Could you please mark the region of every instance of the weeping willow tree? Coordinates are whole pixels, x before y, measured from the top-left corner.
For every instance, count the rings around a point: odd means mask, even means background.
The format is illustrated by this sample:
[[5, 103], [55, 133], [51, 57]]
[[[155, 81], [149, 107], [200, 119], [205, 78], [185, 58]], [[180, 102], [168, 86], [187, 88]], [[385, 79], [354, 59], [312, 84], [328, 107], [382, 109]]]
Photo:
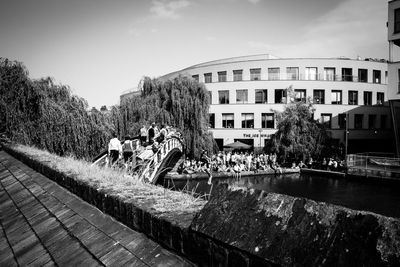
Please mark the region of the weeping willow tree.
[[303, 160], [310, 157], [316, 158], [320, 158], [321, 154], [326, 150], [327, 146], [331, 139], [329, 137], [322, 124], [321, 125], [313, 119], [314, 108], [309, 98], [304, 101], [296, 101], [295, 93], [291, 86], [287, 90], [288, 101], [283, 112], [277, 112], [277, 132], [272, 136], [270, 144], [271, 150], [279, 155], [281, 162], [289, 162]]
[[124, 102], [120, 108], [120, 119], [118, 125], [122, 131], [121, 134], [136, 134], [143, 125], [147, 125], [152, 122], [159, 124], [171, 125], [179, 130], [183, 135], [187, 154], [191, 156], [198, 157], [203, 149], [210, 151], [214, 150], [216, 146], [211, 134], [208, 131], [208, 123], [209, 95], [203, 84], [199, 83], [193, 79], [187, 77], [179, 76], [171, 80], [154, 79], [146, 78], [144, 80], [141, 95]]
[[100, 112], [87, 112], [88, 106], [84, 99], [72, 94], [68, 86], [56, 85], [50, 77], [38, 80], [31, 80], [28, 76], [28, 71], [21, 63], [0, 58], [0, 131], [6, 133], [13, 141], [46, 149], [60, 155], [69, 154], [81, 158], [89, 159], [105, 148], [114, 128], [113, 119], [119, 115], [114, 112], [107, 116]]

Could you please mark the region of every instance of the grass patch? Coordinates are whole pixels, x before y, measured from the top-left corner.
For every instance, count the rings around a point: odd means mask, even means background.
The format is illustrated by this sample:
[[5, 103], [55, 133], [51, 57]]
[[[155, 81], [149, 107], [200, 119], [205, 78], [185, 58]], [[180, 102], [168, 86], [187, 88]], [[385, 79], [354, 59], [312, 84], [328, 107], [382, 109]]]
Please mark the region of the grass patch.
[[80, 181], [85, 182], [98, 189], [104, 189], [129, 201], [130, 200], [136, 201], [157, 212], [164, 213], [172, 212], [180, 214], [194, 213], [198, 211], [205, 205], [206, 201], [199, 197], [184, 193], [170, 190], [163, 187], [150, 184], [140, 181], [137, 176], [128, 176], [125, 172], [104, 167], [96, 166], [91, 166], [91, 163], [71, 157], [61, 157], [40, 149], [23, 145], [17, 144], [12, 148], [23, 153], [34, 159], [43, 163], [54, 169], [66, 174]]

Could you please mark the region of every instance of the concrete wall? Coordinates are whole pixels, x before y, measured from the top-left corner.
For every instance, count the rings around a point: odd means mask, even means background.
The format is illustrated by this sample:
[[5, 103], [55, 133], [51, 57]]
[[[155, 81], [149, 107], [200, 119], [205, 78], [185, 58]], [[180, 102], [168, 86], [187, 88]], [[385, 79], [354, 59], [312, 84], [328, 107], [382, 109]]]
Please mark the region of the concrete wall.
[[196, 216], [192, 223], [191, 228], [196, 231], [215, 238], [223, 242], [283, 266], [400, 266], [400, 220], [382, 216], [373, 213], [356, 211], [337, 206], [310, 200], [256, 190], [251, 190], [239, 188], [230, 188], [221, 186], [206, 205]]

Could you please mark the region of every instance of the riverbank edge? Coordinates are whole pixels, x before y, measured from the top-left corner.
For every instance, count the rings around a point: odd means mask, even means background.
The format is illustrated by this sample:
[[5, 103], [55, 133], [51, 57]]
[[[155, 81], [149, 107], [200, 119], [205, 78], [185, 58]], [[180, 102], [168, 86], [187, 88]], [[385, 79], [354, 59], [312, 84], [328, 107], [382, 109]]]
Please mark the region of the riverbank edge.
[[[101, 211], [113, 217], [127, 226], [133, 229], [141, 232], [161, 245], [187, 258], [191, 261], [201, 266], [231, 266], [241, 262], [240, 266], [276, 266], [265, 259], [225, 243], [208, 235], [192, 230], [190, 226], [192, 222], [183, 223], [179, 221], [181, 214], [176, 214], [175, 218], [168, 219], [161, 216], [147, 207], [142, 207], [136, 203], [132, 203], [113, 193], [95, 187], [50, 167], [46, 164], [15, 149], [10, 144], [1, 144], [4, 151], [36, 171], [42, 174], [68, 190], [90, 204], [96, 207]], [[195, 211], [191, 217], [198, 215]]]
[[[204, 180], [209, 179], [209, 175], [206, 173], [202, 173], [182, 174], [176, 173], [178, 172], [171, 171], [165, 175], [164, 179], [171, 180]], [[241, 172], [241, 177], [249, 177], [269, 175], [281, 175], [287, 174], [300, 173], [300, 169], [283, 168], [281, 172], [277, 174], [274, 170], [266, 171], [257, 171], [259, 172], [249, 171]], [[229, 172], [212, 172], [212, 177], [215, 178], [221, 179], [230, 178], [234, 178], [236, 174]]]

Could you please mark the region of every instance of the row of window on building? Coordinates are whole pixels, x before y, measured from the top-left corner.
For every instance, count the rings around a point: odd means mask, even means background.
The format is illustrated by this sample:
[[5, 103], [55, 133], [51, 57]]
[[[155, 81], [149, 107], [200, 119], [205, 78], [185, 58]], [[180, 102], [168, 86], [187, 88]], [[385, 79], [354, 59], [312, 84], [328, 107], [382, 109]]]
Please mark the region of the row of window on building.
[[[336, 68], [332, 67], [328, 67], [324, 68], [323, 73], [318, 73], [318, 67], [305, 67], [305, 73], [300, 75], [298, 67], [287, 67], [285, 72], [281, 72], [280, 67], [275, 68], [268, 68], [267, 79], [270, 80], [314, 80], [337, 81], [341, 81], [362, 82], [367, 83], [369, 82], [368, 75], [368, 69], [358, 69], [358, 76], [354, 75], [352, 68], [341, 68], [341, 75], [336, 75]], [[249, 69], [250, 75], [250, 80], [253, 81], [262, 80], [261, 75], [262, 69], [260, 68]], [[381, 70], [373, 70], [371, 83], [382, 83]], [[233, 81], [243, 81], [243, 69], [238, 70], [233, 70]], [[227, 82], [227, 71], [221, 71], [217, 73], [218, 75], [218, 82]], [[204, 83], [213, 83], [213, 78], [212, 73], [204, 73]], [[195, 80], [199, 81], [199, 75], [197, 74], [192, 76]], [[387, 78], [387, 70], [385, 74]]]
[[[379, 124], [378, 126], [378, 114], [371, 114], [367, 115], [363, 114], [353, 114], [354, 118], [354, 125], [346, 125], [346, 115], [349, 120], [350, 115], [345, 114], [347, 113], [338, 114], [338, 129], [352, 128], [355, 129], [362, 129], [368, 126], [368, 129], [387, 129], [387, 114], [381, 114]], [[268, 129], [275, 129], [275, 113], [261, 113], [261, 128]], [[254, 128], [254, 113], [241, 113], [241, 128]], [[222, 128], [234, 128], [234, 113], [222, 113]], [[328, 129], [332, 129], [332, 113], [322, 113], [320, 118], [320, 122]], [[210, 112], [209, 117], [209, 128], [215, 128], [215, 114]], [[367, 125], [364, 125], [364, 116], [368, 116], [368, 121]]]
[[[258, 104], [268, 104], [268, 89], [255, 89], [255, 99], [253, 103]], [[313, 92], [313, 102], [316, 104], [325, 104], [325, 89], [314, 89]], [[236, 103], [241, 104], [249, 103], [248, 98], [248, 89], [241, 89], [236, 91]], [[287, 103], [287, 89], [275, 89], [275, 96], [274, 103]], [[335, 104], [339, 105], [343, 104], [342, 90], [331, 90], [331, 104]], [[229, 95], [229, 90], [218, 90], [218, 98], [219, 104], [230, 104]], [[358, 91], [348, 90], [348, 105], [359, 105]], [[294, 101], [305, 101], [307, 96], [306, 93], [306, 89], [294, 89], [295, 97]], [[363, 105], [372, 105], [373, 101], [373, 91], [363, 91]], [[376, 105], [384, 105], [384, 92], [376, 92]], [[212, 96], [209, 90], [210, 96], [210, 100], [212, 104]]]

